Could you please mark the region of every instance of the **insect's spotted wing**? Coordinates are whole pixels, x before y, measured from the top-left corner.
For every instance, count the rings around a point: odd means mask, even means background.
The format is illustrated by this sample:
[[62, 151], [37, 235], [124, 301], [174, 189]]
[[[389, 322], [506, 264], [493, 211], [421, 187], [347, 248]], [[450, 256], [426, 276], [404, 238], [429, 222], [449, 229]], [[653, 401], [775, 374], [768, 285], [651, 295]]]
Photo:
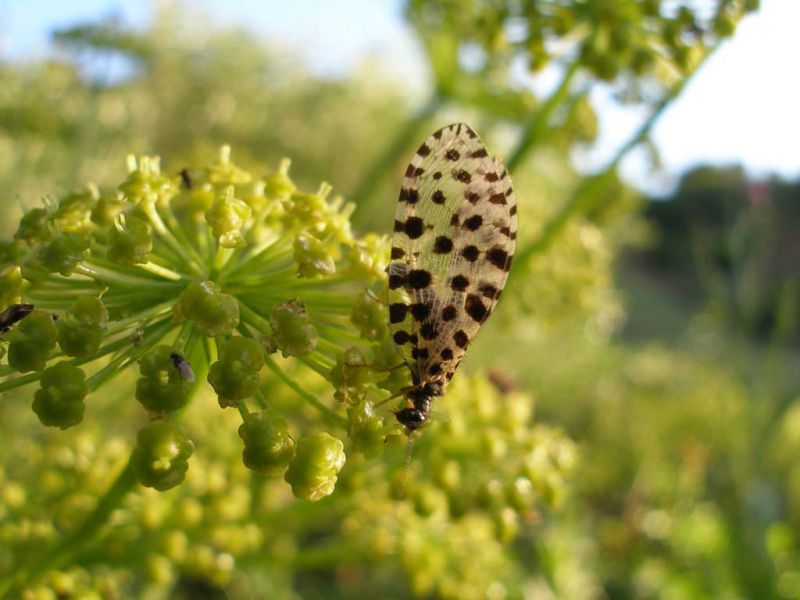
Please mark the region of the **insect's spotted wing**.
[[396, 213], [389, 276], [389, 299], [390, 321], [395, 342], [411, 368], [416, 382], [451, 378], [472, 338], [492, 311], [504, 286], [514, 252], [517, 227], [516, 204], [509, 175], [501, 160], [490, 156], [481, 140], [467, 124], [459, 123], [438, 130], [420, 146], [405, 173]]

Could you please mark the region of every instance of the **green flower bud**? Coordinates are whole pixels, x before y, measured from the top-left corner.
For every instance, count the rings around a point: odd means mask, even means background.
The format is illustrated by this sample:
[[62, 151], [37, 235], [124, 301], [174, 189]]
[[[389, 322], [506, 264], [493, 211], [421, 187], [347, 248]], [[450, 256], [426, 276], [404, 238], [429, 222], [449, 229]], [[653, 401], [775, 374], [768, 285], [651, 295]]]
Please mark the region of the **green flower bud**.
[[374, 363], [375, 369], [379, 369], [383, 370], [383, 377], [377, 382], [380, 388], [392, 391], [397, 391], [408, 384], [408, 369], [397, 367], [403, 364], [403, 360], [390, 336], [382, 338], [380, 344], [374, 347], [375, 358]]
[[252, 178], [249, 172], [242, 169], [230, 160], [230, 146], [226, 145], [221, 147], [218, 159], [215, 163], [206, 169], [206, 180], [216, 186], [222, 186], [243, 185], [249, 183]]
[[536, 494], [533, 484], [527, 477], [519, 477], [508, 484], [507, 494], [510, 505], [516, 510], [520, 512], [531, 508], [535, 502]]
[[388, 319], [387, 311], [383, 302], [382, 302], [372, 294], [365, 290], [357, 298], [350, 316], [352, 323], [359, 328], [361, 336], [366, 339], [373, 341], [379, 340], [385, 337]]
[[47, 241], [50, 237], [47, 225], [49, 220], [49, 215], [46, 209], [42, 208], [34, 208], [25, 213], [21, 219], [17, 230], [15, 234], [15, 238], [32, 242], [34, 241], [41, 242]]
[[507, 544], [513, 541], [518, 535], [520, 527], [519, 516], [513, 509], [506, 507], [494, 512], [494, 518], [497, 537], [502, 543]]
[[210, 209], [215, 199], [214, 187], [209, 184], [202, 185], [196, 185], [190, 190], [185, 190], [171, 199], [170, 204], [173, 211], [179, 219], [190, 218], [193, 220], [203, 218], [206, 211]]
[[288, 197], [296, 191], [296, 187], [289, 177], [288, 170], [291, 162], [287, 159], [283, 159], [280, 164], [279, 170], [264, 178], [265, 187], [264, 192], [267, 197], [274, 199], [283, 199]]
[[238, 429], [239, 436], [244, 443], [243, 456], [243, 462], [250, 469], [266, 475], [278, 475], [283, 473], [294, 456], [295, 447], [294, 441], [288, 432], [287, 424], [285, 420], [266, 411], [250, 414]]
[[416, 484], [410, 491], [415, 511], [421, 516], [426, 517], [431, 515], [438, 511], [444, 512], [448, 510], [448, 503], [446, 494], [434, 486], [425, 484]]
[[300, 439], [295, 456], [290, 463], [284, 478], [286, 482], [290, 484], [295, 497], [312, 501], [318, 500], [331, 494], [334, 490], [338, 474], [346, 460], [343, 443], [323, 431]]
[[74, 357], [88, 357], [97, 352], [101, 344], [104, 330], [108, 322], [108, 312], [100, 299], [89, 296], [82, 296], [77, 298], [70, 308], [56, 323], [58, 334], [58, 342], [65, 354]]
[[221, 407], [236, 406], [239, 400], [252, 396], [256, 393], [259, 385], [259, 372], [264, 364], [263, 349], [254, 339], [236, 336], [230, 339], [221, 346], [219, 360], [211, 365], [207, 378], [217, 394], [219, 402]]
[[137, 436], [137, 445], [132, 455], [132, 465], [137, 478], [142, 485], [164, 491], [179, 485], [184, 479], [188, 466], [188, 460], [193, 452], [194, 445], [177, 426], [165, 421], [157, 421], [140, 430]]
[[41, 388], [35, 392], [32, 408], [43, 425], [66, 429], [81, 422], [85, 411], [84, 399], [88, 392], [88, 387], [85, 380], [85, 374], [80, 368], [70, 365], [66, 362], [60, 362], [55, 365], [47, 368], [42, 372], [40, 380]]
[[246, 189], [240, 192], [241, 199], [250, 207], [253, 213], [258, 214], [265, 209], [268, 203], [270, 202], [264, 193], [265, 185], [263, 181], [258, 181], [248, 185]]
[[37, 257], [43, 268], [52, 273], [59, 273], [65, 276], [69, 276], [79, 262], [83, 259], [83, 255], [90, 245], [90, 234], [85, 229], [75, 231], [59, 231], [51, 241], [40, 248]]
[[221, 292], [220, 288], [213, 281], [191, 282], [182, 293], [180, 299], [180, 310], [184, 316], [195, 321], [198, 328], [208, 336], [214, 336], [229, 333], [239, 324], [239, 309], [237, 301], [233, 296]]
[[481, 506], [489, 508], [499, 508], [505, 506], [506, 498], [502, 482], [497, 479], [491, 479], [480, 484], [477, 495], [477, 501]]
[[379, 456], [383, 450], [385, 443], [385, 436], [383, 420], [376, 412], [372, 403], [365, 401], [348, 408], [349, 429], [348, 434], [355, 449], [369, 459]]
[[26, 318], [19, 322], [16, 326], [6, 337], [9, 341], [8, 364], [19, 372], [38, 371], [43, 369], [51, 351], [55, 346], [58, 335], [56, 327], [50, 314], [39, 310], [34, 309]]
[[115, 222], [113, 227], [109, 229], [107, 256], [109, 260], [122, 265], [132, 265], [147, 262], [147, 255], [152, 249], [153, 244], [151, 227], [146, 221], [130, 215], [121, 215]]
[[294, 259], [297, 264], [299, 277], [313, 277], [317, 275], [326, 275], [334, 273], [336, 270], [334, 259], [324, 244], [316, 238], [306, 233], [301, 233], [295, 239], [293, 247], [294, 253]]
[[367, 393], [369, 384], [374, 381], [371, 370], [366, 366], [366, 362], [360, 349], [352, 346], [336, 357], [336, 364], [330, 371], [330, 380], [336, 389], [334, 396], [338, 401], [353, 404], [359, 403]]
[[132, 204], [153, 204], [163, 197], [170, 195], [174, 192], [174, 185], [170, 179], [162, 175], [160, 171], [160, 162], [158, 158], [142, 157], [137, 168], [131, 156], [129, 160], [133, 167], [126, 180], [118, 188]]
[[23, 241], [15, 238], [13, 239], [0, 240], [0, 265], [8, 266], [10, 264], [19, 262], [27, 253], [27, 244]]
[[372, 281], [379, 281], [384, 279], [391, 243], [388, 237], [369, 233], [352, 243], [345, 245], [345, 253], [348, 263], [347, 272], [360, 279], [366, 278]]
[[291, 356], [304, 356], [310, 354], [316, 347], [318, 340], [318, 335], [316, 330], [310, 322], [309, 316], [304, 304], [298, 299], [292, 299], [277, 306], [272, 310], [269, 321], [274, 334], [275, 340], [284, 357]]
[[328, 209], [324, 196], [319, 194], [310, 194], [297, 192], [292, 194], [287, 205], [285, 217], [287, 229], [307, 229], [312, 226], [317, 226], [324, 223], [328, 213]]
[[77, 231], [85, 228], [90, 224], [91, 211], [97, 201], [92, 192], [88, 191], [71, 193], [61, 199], [57, 208], [53, 215], [53, 220], [60, 229], [68, 231]]
[[214, 236], [219, 239], [220, 245], [227, 248], [234, 248], [243, 246], [245, 241], [241, 231], [246, 222], [251, 216], [252, 212], [249, 206], [241, 200], [234, 197], [234, 186], [228, 186], [223, 194], [217, 198], [205, 214], [206, 220], [211, 227]]
[[19, 302], [23, 284], [23, 279], [21, 269], [15, 265], [0, 269], [0, 307], [4, 307]]
[[117, 217], [122, 211], [126, 204], [124, 198], [116, 192], [112, 194], [104, 194], [98, 199], [91, 212], [91, 221], [97, 225], [103, 227], [111, 226]]
[[140, 377], [137, 382], [135, 395], [137, 400], [147, 409], [154, 412], [168, 412], [176, 410], [184, 406], [188, 400], [191, 382], [185, 378], [173, 359], [172, 354], [178, 352], [175, 348], [160, 344], [140, 360]]

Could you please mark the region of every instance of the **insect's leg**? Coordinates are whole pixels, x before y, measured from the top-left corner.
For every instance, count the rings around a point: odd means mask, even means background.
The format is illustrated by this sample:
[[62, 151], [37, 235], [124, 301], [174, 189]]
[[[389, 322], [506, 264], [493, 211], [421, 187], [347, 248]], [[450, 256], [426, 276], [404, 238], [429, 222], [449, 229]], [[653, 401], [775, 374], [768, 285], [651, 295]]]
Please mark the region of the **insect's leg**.
[[406, 366], [404, 362], [397, 365], [390, 367], [376, 367], [375, 365], [365, 364], [358, 364], [344, 363], [346, 367], [355, 368], [370, 368], [377, 371], [382, 372], [392, 372]]
[[387, 300], [379, 298], [371, 289], [367, 288], [365, 288], [365, 292], [368, 296], [374, 300], [383, 304], [387, 304]]
[[384, 404], [394, 399], [405, 395], [409, 392], [417, 388], [419, 386], [409, 386], [402, 388], [397, 392], [389, 397], [381, 401], [374, 405], [376, 407], [382, 406]]

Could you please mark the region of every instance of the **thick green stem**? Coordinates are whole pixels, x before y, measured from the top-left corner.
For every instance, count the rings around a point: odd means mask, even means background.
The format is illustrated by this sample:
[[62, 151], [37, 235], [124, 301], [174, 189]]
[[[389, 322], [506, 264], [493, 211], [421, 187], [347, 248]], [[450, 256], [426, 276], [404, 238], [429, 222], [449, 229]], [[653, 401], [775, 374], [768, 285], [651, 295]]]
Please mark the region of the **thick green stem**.
[[568, 95], [570, 86], [581, 65], [580, 61], [574, 60], [563, 74], [561, 82], [557, 88], [532, 116], [528, 122], [515, 149], [510, 155], [506, 164], [509, 171], [513, 173], [519, 165], [545, 137], [549, 129], [549, 122], [554, 112], [564, 101]]

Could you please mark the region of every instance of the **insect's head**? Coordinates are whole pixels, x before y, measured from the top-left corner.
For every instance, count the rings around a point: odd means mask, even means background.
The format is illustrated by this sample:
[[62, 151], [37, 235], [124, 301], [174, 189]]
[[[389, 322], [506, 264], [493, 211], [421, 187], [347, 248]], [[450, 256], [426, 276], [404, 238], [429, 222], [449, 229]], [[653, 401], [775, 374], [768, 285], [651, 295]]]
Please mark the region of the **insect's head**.
[[405, 408], [394, 413], [398, 422], [407, 428], [409, 432], [413, 432], [423, 426], [427, 420], [428, 416], [428, 412], [415, 408]]
[[434, 395], [441, 395], [442, 391], [435, 383], [426, 382], [424, 385], [416, 387], [407, 394], [407, 399], [413, 406], [407, 407], [395, 412], [398, 422], [405, 426], [409, 432], [413, 432], [423, 426], [426, 422], [429, 416], [431, 404], [431, 397]]

